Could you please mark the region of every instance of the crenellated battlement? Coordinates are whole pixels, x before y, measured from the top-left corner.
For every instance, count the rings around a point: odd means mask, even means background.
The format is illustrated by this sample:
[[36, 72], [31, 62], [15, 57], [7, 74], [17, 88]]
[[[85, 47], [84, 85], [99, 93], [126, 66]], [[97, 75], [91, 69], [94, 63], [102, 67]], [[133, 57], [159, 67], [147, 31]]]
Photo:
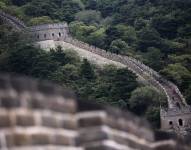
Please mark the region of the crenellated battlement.
[[191, 116], [191, 107], [189, 106], [181, 108], [176, 107], [172, 108], [164, 109], [161, 108], [161, 117], [165, 117], [164, 118], [168, 117], [172, 117], [180, 115], [185, 115], [190, 114]]
[[8, 24], [12, 26], [18, 30], [23, 30], [27, 28], [24, 23], [25, 22], [23, 22], [19, 19], [16, 17], [10, 15], [0, 10], [0, 17], [3, 21], [3, 22]]
[[68, 28], [68, 24], [64, 22], [62, 23], [58, 23], [50, 24], [46, 24], [40, 25], [29, 27], [31, 31], [35, 31], [44, 30], [53, 29]]

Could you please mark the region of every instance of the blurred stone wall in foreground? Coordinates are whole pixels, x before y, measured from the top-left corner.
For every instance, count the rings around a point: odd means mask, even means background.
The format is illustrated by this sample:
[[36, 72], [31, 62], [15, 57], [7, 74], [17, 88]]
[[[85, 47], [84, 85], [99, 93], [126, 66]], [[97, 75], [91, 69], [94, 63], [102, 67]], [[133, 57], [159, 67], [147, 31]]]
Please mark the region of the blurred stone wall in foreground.
[[90, 104], [84, 101], [79, 100], [75, 97], [74, 93], [69, 90], [48, 82], [36, 80], [24, 77], [12, 76], [6, 74], [4, 75], [0, 75], [0, 149], [3, 150], [77, 150], [185, 150], [189, 148], [172, 139], [156, 141], [157, 138], [160, 139], [160, 137], [156, 137], [154, 133], [146, 121], [135, 116], [128, 112], [125, 112], [114, 108], [101, 106], [94, 104]]

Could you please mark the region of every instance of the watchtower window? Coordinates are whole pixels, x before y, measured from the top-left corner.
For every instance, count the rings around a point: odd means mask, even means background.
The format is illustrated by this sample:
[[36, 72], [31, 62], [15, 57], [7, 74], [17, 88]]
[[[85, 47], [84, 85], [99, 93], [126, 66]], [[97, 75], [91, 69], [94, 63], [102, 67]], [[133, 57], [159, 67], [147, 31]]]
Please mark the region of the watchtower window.
[[46, 38], [46, 34], [44, 34], [44, 38]]
[[59, 37], [61, 37], [61, 33], [59, 31]]
[[53, 38], [54, 37], [54, 33], [52, 33]]
[[183, 126], [183, 120], [181, 119], [178, 120], [179, 126]]
[[171, 121], [169, 121], [169, 125], [173, 125], [173, 122]]
[[38, 40], [39, 39], [39, 35], [37, 35]]

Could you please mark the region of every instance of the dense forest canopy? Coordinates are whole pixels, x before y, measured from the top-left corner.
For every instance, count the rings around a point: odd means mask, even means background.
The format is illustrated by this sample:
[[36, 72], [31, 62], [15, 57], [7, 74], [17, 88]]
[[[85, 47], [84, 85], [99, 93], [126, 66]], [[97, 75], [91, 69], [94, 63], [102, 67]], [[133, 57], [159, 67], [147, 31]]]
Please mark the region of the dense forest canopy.
[[[25, 21], [27, 25], [33, 25], [65, 21], [69, 24], [71, 34], [78, 39], [107, 50], [125, 55], [129, 55], [139, 59], [157, 71], [170, 80], [177, 84], [190, 105], [191, 103], [191, 10], [191, 0], [0, 0], [0, 8], [9, 13], [16, 16]], [[23, 43], [22, 38], [14, 44], [18, 44], [17, 48], [10, 46], [15, 39], [16, 33], [9, 33], [5, 39], [1, 38], [10, 31], [5, 27], [1, 27], [0, 40], [0, 69], [3, 71], [15, 72], [56, 81], [70, 86], [78, 92], [81, 98], [90, 99], [95, 99], [97, 102], [108, 103], [119, 106], [125, 109], [130, 109], [140, 115], [145, 115], [156, 124], [159, 110], [158, 103], [164, 99], [162, 95], [150, 87], [139, 85], [135, 80], [136, 77], [126, 69], [118, 69], [110, 66], [103, 69], [98, 68], [90, 64], [85, 60], [81, 62], [78, 57], [71, 58], [74, 54], [63, 53], [59, 48], [55, 51], [47, 52], [37, 49]], [[53, 70], [48, 68], [54, 68]]]

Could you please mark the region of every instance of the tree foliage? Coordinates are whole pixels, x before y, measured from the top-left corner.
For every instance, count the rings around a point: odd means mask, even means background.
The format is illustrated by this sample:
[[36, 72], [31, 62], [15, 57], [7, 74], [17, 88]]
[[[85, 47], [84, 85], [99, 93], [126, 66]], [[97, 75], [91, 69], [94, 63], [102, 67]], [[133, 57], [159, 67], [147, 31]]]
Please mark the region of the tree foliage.
[[83, 10], [85, 11], [81, 11], [76, 14], [75, 17], [76, 20], [83, 22], [87, 24], [91, 24], [98, 23], [100, 22], [102, 18], [101, 17], [101, 13], [99, 11], [91, 10]]
[[37, 17], [30, 19], [29, 24], [29, 25], [34, 26], [34, 25], [47, 24], [54, 23], [54, 22], [50, 17], [46, 16], [41, 16], [43, 17]]
[[167, 101], [164, 95], [154, 89], [153, 87], [146, 86], [144, 87], [140, 87], [136, 89], [132, 92], [131, 98], [129, 100], [129, 105], [131, 110], [137, 114], [142, 116], [146, 116], [148, 120], [150, 120], [156, 128], [160, 126], [160, 120], [159, 115], [160, 107], [158, 106], [167, 106]]

